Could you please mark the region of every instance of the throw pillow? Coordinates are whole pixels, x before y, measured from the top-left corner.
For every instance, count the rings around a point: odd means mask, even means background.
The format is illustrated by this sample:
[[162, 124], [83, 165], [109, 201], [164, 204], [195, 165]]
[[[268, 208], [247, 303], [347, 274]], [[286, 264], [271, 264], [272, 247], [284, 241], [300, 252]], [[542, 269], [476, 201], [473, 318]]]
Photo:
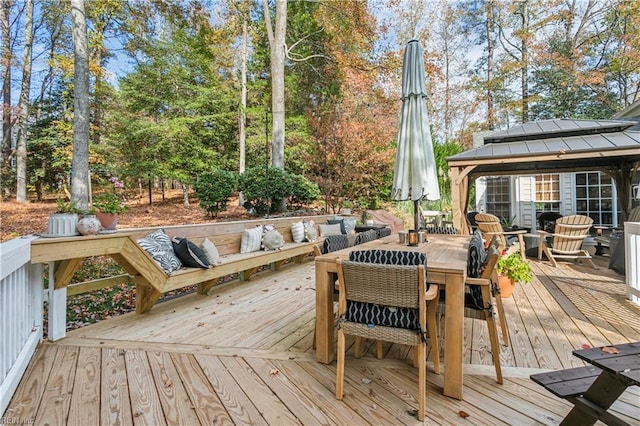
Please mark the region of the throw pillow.
[[263, 237], [263, 246], [265, 251], [272, 250], [276, 250], [281, 248], [284, 244], [284, 239], [282, 235], [276, 230], [270, 230], [265, 233]]
[[305, 240], [311, 242], [313, 242], [317, 240], [317, 231], [315, 226], [315, 222], [312, 220], [308, 222], [304, 222], [305, 232]]
[[347, 234], [347, 231], [346, 231], [344, 219], [329, 219], [331, 220], [327, 220], [327, 224], [339, 224], [340, 226], [340, 230], [342, 234]]
[[202, 242], [201, 247], [204, 252], [209, 263], [213, 266], [217, 264], [221, 263], [219, 252], [217, 248], [214, 243], [207, 239]]
[[173, 237], [172, 242], [174, 251], [184, 266], [195, 268], [202, 268], [206, 269], [210, 268], [210, 264], [203, 250], [194, 243], [185, 238], [177, 237]]
[[303, 223], [302, 222], [298, 222], [291, 225], [292, 241], [298, 243], [304, 241], [305, 228]]
[[260, 250], [262, 238], [263, 229], [261, 225], [251, 229], [244, 229], [241, 241], [240, 253], [247, 253], [256, 251]]
[[319, 224], [320, 236], [323, 237], [334, 235], [342, 235], [341, 229], [340, 228], [340, 224]]
[[159, 265], [163, 269], [165, 273], [169, 274], [172, 272], [181, 268], [182, 264], [180, 260], [175, 254], [171, 240], [163, 229], [159, 229], [136, 241]]

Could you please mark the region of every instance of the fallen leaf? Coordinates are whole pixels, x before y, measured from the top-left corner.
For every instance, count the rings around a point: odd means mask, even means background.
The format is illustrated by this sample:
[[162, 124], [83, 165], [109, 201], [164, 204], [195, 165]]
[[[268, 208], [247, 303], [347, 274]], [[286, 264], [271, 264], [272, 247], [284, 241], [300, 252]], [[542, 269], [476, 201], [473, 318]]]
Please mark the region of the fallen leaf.
[[611, 354], [619, 354], [620, 352], [617, 348], [613, 347], [605, 346], [603, 347], [602, 348], [602, 352], [603, 352]]
[[197, 325], [198, 327], [202, 327], [206, 325], [205, 324], [204, 322], [198, 322]]
[[298, 286], [294, 289], [297, 291], [299, 291], [301, 288], [301, 286]]
[[464, 411], [463, 412], [462, 410], [458, 412], [459, 417], [467, 419], [465, 418], [469, 417], [469, 414]]
[[364, 378], [361, 380], [363, 384], [369, 384], [371, 383], [371, 379], [365, 378]]
[[165, 388], [171, 388], [173, 385], [173, 383], [171, 379], [167, 379], [164, 384]]
[[592, 347], [588, 344], [583, 344], [580, 346], [584, 349], [588, 349]]
[[277, 375], [279, 372], [280, 371], [276, 368], [274, 368], [270, 370], [269, 374], [273, 376], [273, 375]]
[[262, 289], [263, 292], [267, 292], [270, 290], [268, 289]]

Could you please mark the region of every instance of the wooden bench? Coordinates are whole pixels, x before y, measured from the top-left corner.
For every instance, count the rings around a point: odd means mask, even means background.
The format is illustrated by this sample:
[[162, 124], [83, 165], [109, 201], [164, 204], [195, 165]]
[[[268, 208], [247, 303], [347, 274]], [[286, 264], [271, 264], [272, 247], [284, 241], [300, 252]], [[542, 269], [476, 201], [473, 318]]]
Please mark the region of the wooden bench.
[[[198, 293], [206, 294], [222, 277], [238, 273], [240, 280], [248, 280], [260, 267], [268, 266], [273, 270], [277, 270], [290, 259], [300, 262], [307, 257], [314, 255], [316, 246], [322, 241], [296, 243], [292, 242], [291, 225], [302, 220], [314, 220], [316, 224], [326, 222], [332, 215], [319, 216], [279, 218], [192, 225], [123, 229], [113, 234], [105, 235], [39, 239], [32, 243], [32, 263], [57, 261], [55, 272], [55, 289], [62, 288], [69, 284], [75, 272], [80, 268], [83, 258], [103, 255], [110, 256], [132, 277], [136, 286], [136, 313], [147, 313], [164, 293], [178, 289], [198, 284]], [[186, 238], [199, 245], [206, 237], [214, 243], [221, 256], [221, 263], [208, 269], [196, 268], [184, 268], [167, 275], [145, 250], [137, 244], [137, 240], [160, 228], [164, 229], [170, 238], [176, 236]], [[243, 230], [260, 225], [273, 225], [283, 236], [285, 244], [280, 250], [239, 253]]]

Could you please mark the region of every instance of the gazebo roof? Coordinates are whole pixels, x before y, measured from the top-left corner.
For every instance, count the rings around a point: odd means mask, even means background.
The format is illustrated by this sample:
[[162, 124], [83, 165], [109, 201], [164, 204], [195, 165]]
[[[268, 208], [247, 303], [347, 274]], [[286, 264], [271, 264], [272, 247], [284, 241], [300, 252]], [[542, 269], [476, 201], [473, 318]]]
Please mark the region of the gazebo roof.
[[484, 137], [485, 145], [447, 158], [448, 165], [457, 167], [474, 166], [471, 175], [511, 174], [532, 174], [544, 172], [553, 172], [595, 169], [614, 166], [619, 163], [624, 163], [640, 161], [640, 131], [629, 129], [637, 123], [633, 121], [613, 120], [546, 120], [537, 122], [526, 123], [507, 130], [492, 133]]

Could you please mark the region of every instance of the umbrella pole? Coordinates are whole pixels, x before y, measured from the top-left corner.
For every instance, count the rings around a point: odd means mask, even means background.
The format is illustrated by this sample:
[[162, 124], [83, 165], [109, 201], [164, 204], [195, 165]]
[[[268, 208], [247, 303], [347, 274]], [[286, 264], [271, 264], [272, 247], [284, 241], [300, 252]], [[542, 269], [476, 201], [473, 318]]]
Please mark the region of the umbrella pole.
[[420, 222], [419, 217], [419, 201], [414, 201], [414, 228], [417, 232], [419, 230], [419, 226]]

